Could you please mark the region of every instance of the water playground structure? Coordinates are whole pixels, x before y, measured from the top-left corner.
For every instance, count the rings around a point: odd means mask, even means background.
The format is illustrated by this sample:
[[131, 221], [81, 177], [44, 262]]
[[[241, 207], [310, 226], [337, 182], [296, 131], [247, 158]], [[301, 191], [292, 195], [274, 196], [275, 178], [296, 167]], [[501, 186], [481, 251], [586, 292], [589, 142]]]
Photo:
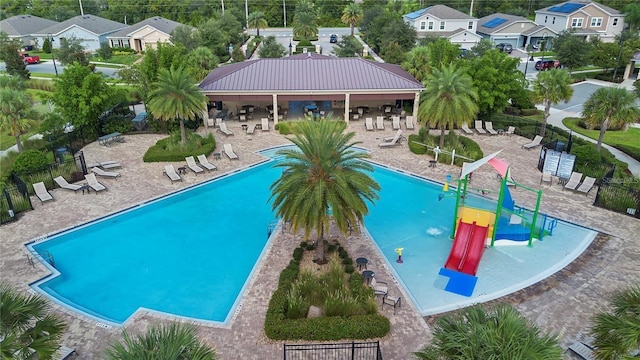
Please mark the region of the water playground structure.
[[[452, 231], [451, 236], [454, 240], [450, 253], [440, 274], [450, 278], [444, 290], [471, 297], [478, 279], [476, 275], [482, 256], [486, 246], [524, 244], [531, 246], [534, 239], [542, 240], [545, 233], [545, 226], [551, 234], [557, 220], [550, 221], [547, 225], [547, 217], [539, 215], [539, 209], [542, 191], [530, 188], [514, 181], [511, 176], [509, 164], [497, 158], [499, 151], [472, 163], [465, 163], [457, 183]], [[500, 174], [501, 179], [497, 202], [494, 209], [480, 206], [481, 202], [474, 202], [474, 196], [469, 196], [471, 191], [477, 191], [485, 195], [489, 190], [472, 188], [470, 184], [471, 175], [475, 170], [488, 163]], [[533, 211], [516, 206], [509, 189], [510, 185], [536, 194], [536, 205]], [[439, 198], [454, 197], [448, 194], [450, 175]]]

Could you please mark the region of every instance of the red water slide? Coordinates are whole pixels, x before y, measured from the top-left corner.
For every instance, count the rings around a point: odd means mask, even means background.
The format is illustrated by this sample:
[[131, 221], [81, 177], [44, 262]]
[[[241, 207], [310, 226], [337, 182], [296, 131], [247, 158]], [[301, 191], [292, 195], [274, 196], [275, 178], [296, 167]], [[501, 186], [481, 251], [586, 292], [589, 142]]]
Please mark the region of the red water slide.
[[445, 264], [445, 268], [456, 271], [475, 276], [481, 258], [484, 250], [484, 246], [488, 227], [479, 226], [474, 223], [471, 224], [460, 221], [458, 227], [452, 249], [448, 258]]

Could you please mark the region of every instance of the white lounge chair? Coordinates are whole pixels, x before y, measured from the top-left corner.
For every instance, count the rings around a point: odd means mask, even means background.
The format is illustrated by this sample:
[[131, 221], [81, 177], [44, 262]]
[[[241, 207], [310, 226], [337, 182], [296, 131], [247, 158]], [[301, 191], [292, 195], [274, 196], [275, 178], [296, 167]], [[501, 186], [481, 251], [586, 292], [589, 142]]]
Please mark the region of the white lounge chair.
[[473, 134], [473, 132], [468, 126], [465, 122], [463, 125], [462, 123], [461, 129], [462, 129], [464, 133], [469, 134]]
[[373, 119], [371, 117], [367, 117], [365, 120], [365, 124], [367, 132], [368, 131], [373, 131], [375, 130], [373, 124]]
[[529, 150], [538, 146], [540, 146], [541, 142], [543, 139], [543, 137], [539, 135], [536, 135], [532, 142], [522, 145], [522, 148]]
[[483, 129], [482, 122], [483, 121], [477, 120], [475, 122], [475, 130], [480, 134], [486, 134], [487, 132]]
[[215, 126], [214, 119], [208, 118], [206, 119], [207, 123], [207, 127], [210, 127], [215, 128]]
[[90, 173], [85, 175], [85, 179], [87, 180], [87, 184], [96, 192], [102, 191], [107, 189], [104, 185], [97, 181], [95, 174], [96, 173]]
[[224, 150], [225, 154], [229, 157], [230, 160], [237, 159], [239, 159], [238, 155], [233, 151], [232, 146], [231, 144], [224, 144]]
[[190, 156], [185, 158], [187, 165], [191, 170], [197, 174], [202, 172], [205, 170], [201, 168], [201, 167], [197, 165], [193, 156]]
[[113, 172], [105, 171], [98, 167], [95, 167], [91, 169], [92, 172], [99, 176], [109, 178], [116, 178], [120, 176], [121, 176], [121, 174], [116, 172]]
[[205, 168], [210, 171], [212, 170], [216, 170], [217, 168], [215, 165], [210, 163], [204, 154], [200, 154], [202, 155], [198, 155], [197, 158], [200, 164]]
[[405, 121], [405, 125], [407, 130], [412, 130], [414, 129], [414, 125], [413, 116], [406, 116]]
[[386, 282], [384, 282], [376, 281], [375, 277], [371, 278], [370, 287], [374, 290], [374, 294], [377, 295], [381, 295], [385, 296], [388, 292], [388, 286]]
[[82, 186], [68, 183], [66, 179], [61, 176], [59, 176], [53, 179], [56, 183], [57, 183], [60, 188], [75, 191], [80, 190]]
[[68, 358], [73, 354], [75, 353], [77, 358], [77, 355], [76, 349], [65, 346], [60, 346], [57, 350], [53, 355], [51, 359], [54, 360], [64, 360]]
[[514, 134], [515, 132], [515, 127], [513, 126], [509, 126], [506, 132], [505, 133], [505, 134], [510, 136]]
[[221, 118], [216, 118], [215, 121], [215, 127], [220, 127], [221, 123], [222, 125], [223, 119]]
[[168, 177], [169, 177], [172, 183], [175, 181], [182, 181], [182, 179], [176, 171], [173, 165], [165, 165], [164, 167], [164, 171], [163, 173]]
[[106, 161], [104, 162], [88, 163], [87, 166], [88, 168], [99, 167], [105, 170], [116, 168], [121, 168], [122, 166], [119, 162], [115, 161]]
[[392, 126], [394, 130], [399, 130], [401, 128], [400, 121], [400, 117], [398, 116], [393, 116], [392, 119]]
[[268, 118], [261, 118], [261, 130], [264, 131], [269, 131], [269, 125]]
[[498, 133], [497, 131], [493, 129], [493, 126], [491, 121], [487, 121], [486, 123], [485, 121], [485, 127], [487, 132], [488, 132], [492, 135], [497, 135]]
[[389, 147], [393, 146], [400, 145], [400, 142], [402, 131], [401, 129], [398, 129], [394, 137], [390, 138], [386, 138], [383, 140], [386, 140], [378, 145], [381, 147]]
[[36, 195], [40, 200], [41, 202], [45, 202], [53, 199], [52, 195], [50, 194], [46, 188], [46, 187], [43, 182], [40, 182], [32, 184], [34, 191]]
[[542, 184], [543, 182], [550, 183], [548, 184], [552, 185], [552, 173], [548, 171], [545, 172], [544, 171], [541, 177], [540, 184]]
[[384, 117], [380, 116], [379, 115], [376, 119], [376, 126], [377, 130], [384, 130]]
[[256, 126], [255, 124], [249, 124], [246, 131], [247, 134], [250, 135], [254, 134]]
[[577, 188], [581, 181], [582, 175], [582, 173], [577, 172], [573, 172], [569, 180], [564, 186], [564, 188], [574, 190]]
[[585, 178], [578, 188], [575, 190], [578, 192], [584, 193], [586, 196], [589, 192], [593, 187], [596, 181], [596, 178], [585, 176]]
[[219, 127], [218, 130], [224, 134], [226, 136], [234, 135], [233, 134], [233, 132], [227, 128], [227, 126], [225, 122], [221, 122]]

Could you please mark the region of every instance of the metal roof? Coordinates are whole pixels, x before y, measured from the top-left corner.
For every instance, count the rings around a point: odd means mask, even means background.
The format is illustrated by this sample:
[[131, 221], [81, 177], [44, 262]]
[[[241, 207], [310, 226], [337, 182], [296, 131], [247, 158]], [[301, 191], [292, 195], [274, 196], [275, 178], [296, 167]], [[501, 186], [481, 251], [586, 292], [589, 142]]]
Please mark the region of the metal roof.
[[442, 20], [455, 19], [475, 19], [475, 17], [469, 15], [444, 5], [435, 5], [404, 15], [404, 18], [414, 20], [426, 14], [428, 14]]
[[137, 23], [126, 28], [116, 32], [108, 36], [109, 38], [118, 37], [127, 37], [132, 33], [146, 26], [153, 28], [168, 35], [176, 28], [182, 26], [188, 26], [178, 22], [163, 18], [164, 17], [156, 16], [144, 20]]
[[10, 36], [22, 36], [34, 34], [45, 28], [58, 24], [58, 22], [32, 15], [16, 15], [0, 21], [0, 30], [6, 33]]
[[274, 59], [257, 59], [226, 65], [213, 70], [198, 86], [205, 92], [262, 92], [271, 93], [276, 91], [281, 92], [316, 91], [325, 92], [338, 91], [365, 92], [373, 90], [390, 90], [419, 91], [424, 89], [423, 85], [407, 72], [397, 65], [376, 62], [359, 58], [340, 58], [309, 53]]
[[73, 26], [77, 26], [90, 32], [97, 35], [101, 35], [110, 33], [127, 27], [127, 25], [93, 15], [81, 15], [69, 19], [62, 22], [38, 31], [39, 35], [51, 34], [56, 35], [64, 31]]

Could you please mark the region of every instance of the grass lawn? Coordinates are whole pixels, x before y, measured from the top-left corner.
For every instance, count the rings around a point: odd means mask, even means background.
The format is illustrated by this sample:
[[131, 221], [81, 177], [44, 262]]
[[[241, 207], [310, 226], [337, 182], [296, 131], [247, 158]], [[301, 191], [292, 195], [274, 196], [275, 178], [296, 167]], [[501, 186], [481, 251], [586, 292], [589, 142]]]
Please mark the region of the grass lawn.
[[[101, 62], [112, 63], [114, 67], [120, 68], [124, 66], [132, 65], [136, 61], [142, 57], [141, 55], [137, 54], [123, 54], [121, 55], [113, 55], [111, 59], [107, 60], [104, 60], [96, 56], [90, 59], [90, 61], [97, 61]], [[104, 66], [103, 64], [99, 66]]]
[[39, 73], [34, 72], [30, 72], [30, 77], [35, 78], [47, 78], [52, 79], [56, 77], [56, 75], [55, 74]]
[[[640, 128], [630, 127], [626, 131], [614, 130], [608, 130], [605, 134], [603, 142], [607, 144], [615, 147], [627, 153], [626, 149], [632, 149], [636, 153], [640, 153]], [[598, 130], [587, 130], [578, 126], [578, 121], [581, 119], [573, 118], [565, 118], [562, 123], [572, 130], [580, 134], [596, 140], [598, 139], [600, 131]], [[633, 156], [633, 153], [628, 155]]]
[[[4, 132], [0, 133], [0, 148], [1, 150], [5, 150], [12, 146], [16, 144], [14, 136], [9, 136], [7, 132]], [[37, 133], [37, 127], [30, 131], [26, 134], [21, 135], [21, 140], [24, 144], [24, 140]]]

